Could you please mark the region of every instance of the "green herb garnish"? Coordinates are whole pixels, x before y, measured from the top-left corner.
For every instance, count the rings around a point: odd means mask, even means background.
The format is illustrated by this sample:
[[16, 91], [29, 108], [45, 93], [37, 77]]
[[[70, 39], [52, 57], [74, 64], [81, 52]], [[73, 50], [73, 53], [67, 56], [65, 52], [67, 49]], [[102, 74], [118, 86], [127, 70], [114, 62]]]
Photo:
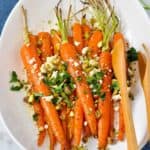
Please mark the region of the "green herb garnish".
[[24, 85], [22, 81], [18, 79], [18, 76], [16, 72], [14, 71], [13, 70], [11, 74], [10, 85], [11, 83], [10, 90], [13, 91], [20, 91], [24, 86]]
[[32, 117], [34, 121], [38, 121], [38, 113], [34, 113], [36, 114], [32, 114], [34, 115]]
[[105, 100], [106, 94], [105, 92], [101, 92], [100, 95], [101, 100]]
[[133, 48], [130, 48], [127, 52], [127, 58], [128, 62], [131, 62], [139, 60], [138, 59], [138, 54], [135, 48], [131, 47]]
[[111, 89], [114, 91], [119, 91], [120, 89], [118, 81], [115, 79], [113, 79], [112, 82]]

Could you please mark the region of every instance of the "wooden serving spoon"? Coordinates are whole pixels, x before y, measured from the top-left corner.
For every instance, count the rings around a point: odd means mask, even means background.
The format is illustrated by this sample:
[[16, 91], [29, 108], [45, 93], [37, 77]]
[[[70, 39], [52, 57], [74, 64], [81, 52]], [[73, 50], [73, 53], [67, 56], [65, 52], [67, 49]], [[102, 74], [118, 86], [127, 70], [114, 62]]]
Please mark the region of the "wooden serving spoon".
[[121, 104], [122, 102], [123, 112], [124, 120], [126, 133], [127, 141], [128, 150], [138, 150], [137, 140], [136, 138], [135, 129], [134, 127], [132, 115], [130, 103], [127, 90], [127, 84], [126, 69], [126, 65], [125, 48], [124, 42], [121, 38], [114, 46], [114, 48], [112, 52], [112, 63], [115, 75], [118, 80], [120, 88], [121, 95], [122, 99]]
[[144, 54], [140, 52], [139, 52], [138, 56], [139, 64], [139, 69], [140, 73], [141, 81], [143, 88], [145, 97], [146, 107], [147, 112], [148, 128], [148, 135], [149, 137], [148, 137], [150, 141], [150, 54], [149, 50], [150, 51], [143, 43], [144, 51], [145, 49], [145, 54]]

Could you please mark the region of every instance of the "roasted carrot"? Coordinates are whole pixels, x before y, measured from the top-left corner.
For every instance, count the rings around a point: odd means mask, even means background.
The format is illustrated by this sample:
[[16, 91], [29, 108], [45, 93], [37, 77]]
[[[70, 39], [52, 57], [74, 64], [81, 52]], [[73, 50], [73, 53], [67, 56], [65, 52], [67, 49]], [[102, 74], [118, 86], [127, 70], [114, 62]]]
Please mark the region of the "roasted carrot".
[[79, 23], [74, 23], [72, 29], [73, 38], [74, 44], [78, 52], [81, 53], [81, 51], [83, 47], [83, 40], [82, 25]]
[[67, 128], [68, 138], [71, 143], [73, 136], [74, 122], [74, 116], [71, 115], [71, 113], [75, 113], [72, 111], [74, 110], [68, 109], [68, 113], [67, 122], [68, 123]]
[[41, 131], [39, 131], [38, 141], [37, 142], [38, 146], [41, 146], [43, 144], [46, 134], [46, 130], [44, 128], [45, 122], [44, 117], [44, 113], [42, 108], [40, 104], [41, 103], [35, 102], [34, 101], [33, 108], [34, 108], [34, 112], [38, 115], [36, 123], [37, 123], [38, 128], [41, 128], [42, 126], [43, 130]]
[[76, 102], [74, 110], [75, 114], [74, 121], [74, 128], [73, 141], [73, 145], [76, 146], [80, 145], [81, 138], [83, 127], [83, 110], [82, 105], [80, 100], [78, 100], [80, 99], [76, 100]]
[[50, 140], [50, 150], [54, 150], [54, 148], [56, 143], [56, 139], [53, 132], [50, 124], [49, 123], [47, 118], [45, 116], [45, 119], [48, 124], [48, 130], [47, 128], [48, 132], [48, 133]]
[[[36, 49], [36, 47], [33, 43], [32, 45], [32, 41], [30, 41], [30, 44], [26, 46], [25, 44], [21, 49], [21, 57], [24, 65], [27, 72], [27, 73], [32, 80], [32, 84], [34, 87], [35, 91], [41, 93], [46, 96], [51, 94], [48, 88], [39, 78], [38, 74], [40, 71], [41, 62], [39, 58]], [[42, 97], [40, 101], [47, 119], [51, 126], [54, 134], [58, 141], [63, 145], [67, 145], [67, 143], [65, 135], [58, 115], [54, 105], [50, 102], [45, 101], [44, 97], [43, 99]], [[36, 65], [36, 68], [33, 69], [33, 65]], [[33, 60], [34, 63], [31, 63], [31, 60]]]
[[112, 63], [111, 53], [107, 51], [103, 51], [100, 56], [100, 61], [99, 61], [101, 69], [104, 70], [105, 70], [106, 74], [103, 79], [102, 88], [102, 92], [106, 93], [105, 94], [105, 96], [104, 100], [99, 101], [99, 108], [102, 114], [101, 118], [99, 119], [98, 126], [98, 136], [99, 148], [105, 148], [107, 144], [107, 139], [109, 135], [110, 131], [111, 123], [111, 110], [112, 106], [111, 97], [112, 97], [110, 87], [112, 80], [112, 75], [111, 71], [112, 67], [111, 61]]
[[[97, 129], [96, 120], [94, 104], [91, 92], [89, 87], [82, 72], [81, 65], [80, 67], [79, 60], [77, 58], [77, 53], [74, 46], [72, 44], [68, 43], [63, 43], [61, 47], [61, 57], [64, 61], [68, 63], [68, 71], [73, 78], [76, 83], [77, 89], [77, 94], [79, 98], [81, 101], [84, 112], [86, 116], [86, 118], [89, 124], [89, 126], [93, 135], [96, 135], [97, 133]], [[75, 61], [78, 65], [79, 66], [75, 66], [74, 63]], [[78, 74], [76, 73], [77, 71], [78, 73]]]
[[120, 101], [119, 114], [119, 129], [118, 136], [118, 140], [122, 141], [124, 139], [125, 129], [124, 121], [123, 116], [123, 114], [122, 105]]
[[43, 56], [41, 56], [43, 61], [45, 61], [47, 57], [52, 55], [53, 49], [52, 45], [51, 38], [50, 34], [47, 32], [40, 32], [38, 35], [38, 40], [40, 44], [41, 55]]
[[101, 31], [95, 30], [97, 31], [94, 31], [89, 40], [88, 47], [89, 47], [91, 51], [91, 55], [93, 58], [94, 55], [98, 55], [100, 53], [100, 49], [102, 45], [102, 42], [103, 36]]

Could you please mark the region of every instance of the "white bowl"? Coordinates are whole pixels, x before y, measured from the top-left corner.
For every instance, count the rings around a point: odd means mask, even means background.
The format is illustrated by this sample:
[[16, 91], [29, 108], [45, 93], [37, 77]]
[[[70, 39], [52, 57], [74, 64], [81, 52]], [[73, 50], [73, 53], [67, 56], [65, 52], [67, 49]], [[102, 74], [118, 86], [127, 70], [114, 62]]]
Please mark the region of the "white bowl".
[[[55, 15], [53, 9], [58, 1], [54, 0], [20, 0], [16, 6], [13, 10], [8, 19], [3, 30], [0, 43], [0, 81], [1, 88], [0, 93], [0, 110], [4, 121], [11, 135], [19, 145], [22, 149], [32, 150], [41, 149], [48, 149], [48, 140], [40, 149], [36, 145], [36, 141], [37, 133], [36, 128], [33, 123], [31, 115], [27, 107], [23, 102], [24, 93], [12, 92], [9, 90], [9, 86], [10, 72], [14, 70], [23, 77], [23, 67], [21, 63], [20, 55], [19, 50], [23, 43], [22, 36], [23, 28], [23, 24], [21, 10], [22, 4], [28, 10], [28, 14], [29, 26], [32, 32], [36, 33], [39, 31], [49, 31], [50, 27], [47, 22], [51, 19], [54, 24], [55, 22]], [[141, 45], [143, 42], [150, 46], [150, 23], [148, 17], [144, 11], [142, 7], [137, 0], [117, 0], [116, 2], [112, 1], [119, 15], [120, 15], [122, 27], [125, 34], [131, 45], [138, 49], [141, 49]], [[132, 104], [132, 108], [134, 123], [136, 131], [137, 139], [140, 146], [146, 143], [147, 124], [145, 104], [143, 93], [139, 80], [138, 79], [135, 89], [135, 99]], [[113, 150], [122, 150], [126, 149], [126, 139], [124, 142], [120, 142], [110, 148]], [[96, 149], [96, 144], [94, 140], [91, 140], [88, 144], [88, 149], [92, 150]], [[78, 0], [74, 1], [72, 0], [74, 3], [74, 9], [79, 7], [80, 5]], [[66, 3], [63, 4], [64, 10], [66, 6]]]

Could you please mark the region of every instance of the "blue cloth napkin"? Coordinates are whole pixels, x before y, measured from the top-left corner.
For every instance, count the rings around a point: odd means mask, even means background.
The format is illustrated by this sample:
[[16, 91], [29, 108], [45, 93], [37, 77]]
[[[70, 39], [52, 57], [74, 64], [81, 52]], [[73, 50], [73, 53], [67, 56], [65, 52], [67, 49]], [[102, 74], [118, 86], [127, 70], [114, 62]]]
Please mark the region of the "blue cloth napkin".
[[[5, 22], [10, 12], [17, 2], [19, 0], [0, 0], [0, 35], [2, 30], [2, 29]], [[147, 145], [141, 150], [150, 150], [150, 143], [145, 144]]]

